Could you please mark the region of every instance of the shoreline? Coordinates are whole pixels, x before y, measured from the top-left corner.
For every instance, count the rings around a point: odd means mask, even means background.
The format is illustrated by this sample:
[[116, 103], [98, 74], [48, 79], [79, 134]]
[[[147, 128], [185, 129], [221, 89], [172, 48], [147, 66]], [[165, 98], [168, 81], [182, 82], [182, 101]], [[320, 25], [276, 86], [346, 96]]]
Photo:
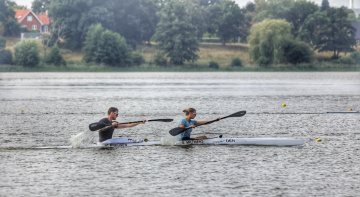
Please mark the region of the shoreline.
[[27, 67], [12, 65], [0, 65], [0, 72], [360, 72], [360, 65], [321, 65], [317, 66], [311, 65], [282, 65], [274, 66], [267, 68], [260, 67], [256, 66], [232, 67], [222, 68], [216, 69], [212, 69], [206, 66], [192, 65], [173, 66], [165, 67], [150, 65], [146, 65], [126, 67], [112, 67], [101, 65], [85, 65], [71, 64], [71, 65], [59, 67], [46, 65], [47, 66], [40, 66], [31, 68]]

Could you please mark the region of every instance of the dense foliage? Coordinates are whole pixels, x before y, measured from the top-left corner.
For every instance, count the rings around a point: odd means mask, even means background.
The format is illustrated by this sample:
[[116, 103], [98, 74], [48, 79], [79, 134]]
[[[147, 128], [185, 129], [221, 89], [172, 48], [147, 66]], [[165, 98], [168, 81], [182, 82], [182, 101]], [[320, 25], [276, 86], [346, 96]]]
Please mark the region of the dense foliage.
[[164, 56], [166, 55], [164, 53], [160, 51], [161, 52], [156, 53], [154, 59], [154, 64], [158, 66], [167, 66], [167, 60]]
[[296, 64], [305, 63], [309, 63], [312, 61], [313, 55], [314, 54], [310, 47], [310, 46], [303, 42], [300, 42], [292, 39], [290, 40], [285, 40], [282, 47], [284, 52], [284, 58], [285, 58], [283, 63], [289, 63]]
[[355, 50], [352, 47], [356, 45], [355, 34], [355, 28], [351, 24], [351, 22], [347, 19], [348, 15], [345, 8], [341, 7], [342, 8], [330, 8], [326, 11], [329, 22], [326, 27], [326, 29], [324, 29], [319, 33], [317, 41], [317, 45], [314, 49], [319, 49], [319, 51], [333, 51], [333, 58], [336, 59], [339, 57], [339, 52], [347, 52]]
[[11, 8], [16, 5], [13, 1], [7, 0], [0, 0], [0, 22], [2, 27], [1, 28], [1, 32], [0, 37], [1, 35], [6, 36], [19, 36], [20, 32], [20, 26], [16, 19], [15, 18], [15, 11]]
[[246, 10], [241, 10], [237, 4], [233, 1], [225, 0], [220, 0], [220, 4], [214, 4], [208, 7], [207, 12], [209, 31], [210, 34], [215, 34], [221, 39], [223, 46], [232, 39], [235, 39], [239, 37], [245, 39], [248, 34], [248, 30], [250, 26], [250, 21], [248, 21], [244, 14]]
[[[115, 66], [127, 66], [133, 64], [139, 65], [144, 63], [143, 57], [139, 54], [131, 54], [130, 48], [135, 49], [137, 44], [144, 43], [148, 45], [156, 44], [160, 52], [153, 59], [155, 64], [161, 65], [176, 64], [181, 65], [187, 62], [195, 62], [198, 58], [199, 43], [205, 34], [207, 37], [216, 36], [223, 46], [230, 42], [238, 41], [250, 43], [250, 58], [258, 64], [264, 66], [281, 63], [290, 63], [295, 64], [311, 62], [315, 50], [320, 52], [327, 51], [333, 51], [333, 59], [339, 59], [341, 52], [352, 52], [355, 44], [355, 29], [351, 26], [351, 21], [359, 21], [353, 10], [343, 7], [337, 8], [331, 7], [328, 0], [322, 0], [320, 7], [312, 1], [304, 0], [255, 0], [247, 4], [244, 8], [240, 8], [233, 0], [110, 0], [103, 1], [87, 0], [33, 0], [31, 8], [36, 14], [49, 9], [49, 14], [53, 21], [50, 25], [51, 35], [43, 37], [44, 60], [48, 61], [50, 56], [46, 56], [46, 49], [52, 46], [58, 42], [59, 47], [74, 50], [82, 49], [84, 53], [83, 60], [88, 63], [98, 63]], [[25, 7], [17, 5], [13, 0], [0, 0], [0, 36], [19, 36], [21, 29], [15, 17], [15, 9], [20, 9]], [[266, 23], [274, 23], [261, 29], [260, 27]], [[8, 52], [3, 52], [7, 58], [11, 57]], [[348, 61], [342, 57], [340, 61]], [[96, 24], [100, 24], [100, 27], [95, 28]]]
[[335, 61], [338, 62], [336, 63], [351, 65], [360, 65], [360, 52], [355, 52], [350, 55], [351, 56], [341, 58]]
[[130, 66], [132, 63], [132, 59], [131, 52], [126, 43], [125, 39], [117, 33], [111, 31], [107, 29], [103, 28], [101, 24], [96, 24], [90, 26], [88, 30], [86, 38], [84, 43], [83, 52], [84, 53], [83, 60], [88, 63], [100, 63], [111, 66]]
[[6, 46], [6, 39], [0, 37], [0, 50], [4, 49]]
[[50, 16], [58, 23], [62, 24], [66, 27], [64, 30], [64, 37], [66, 40], [66, 47], [72, 49], [80, 49], [88, 31], [88, 29], [91, 25], [99, 23], [105, 28], [118, 33], [126, 38], [128, 45], [135, 47], [137, 42], [138, 43], [145, 41], [149, 42], [155, 31], [155, 28], [158, 20], [156, 14], [159, 8], [158, 0], [107, 0], [105, 4], [103, 1], [75, 0], [77, 1], [65, 1], [53, 0], [49, 6], [50, 10]]
[[39, 64], [40, 59], [38, 46], [36, 41], [35, 40], [27, 39], [28, 40], [23, 40], [15, 45], [14, 47], [15, 53], [14, 52], [15, 57], [15, 61], [17, 65], [20, 65], [26, 67], [33, 67]]
[[45, 12], [48, 6], [49, 4], [50, 6], [51, 0], [33, 0], [32, 3], [31, 10], [35, 13], [40, 13]]
[[212, 69], [217, 69], [215, 70], [219, 69], [219, 64], [217, 62], [213, 61], [211, 61], [210, 63], [209, 61], [208, 67]]
[[196, 29], [191, 23], [185, 8], [184, 4], [176, 0], [171, 0], [166, 3], [164, 8], [159, 12], [160, 21], [157, 26], [155, 35], [154, 36], [154, 41], [158, 42], [157, 46], [160, 50], [165, 52], [166, 56], [170, 58], [170, 62], [178, 65], [182, 65], [186, 61], [194, 61], [199, 57], [196, 53], [199, 49], [198, 41], [196, 38]]
[[284, 58], [284, 52], [281, 47], [283, 44], [284, 40], [290, 40], [292, 37], [290, 24], [284, 20], [270, 20], [266, 19], [263, 21], [255, 25], [250, 29], [251, 33], [248, 38], [248, 42], [250, 45], [250, 55], [252, 59], [262, 65], [269, 65], [278, 63], [283, 62]]
[[44, 62], [48, 64], [52, 64], [56, 66], [66, 66], [66, 62], [63, 58], [60, 53], [60, 50], [58, 46], [56, 44], [51, 50], [50, 54], [49, 55], [45, 57], [45, 61]]
[[6, 39], [0, 37], [0, 64], [12, 64], [12, 54], [10, 50], [4, 50], [6, 46]]
[[243, 64], [240, 58], [233, 58], [231, 64], [231, 66], [238, 67], [242, 67], [243, 65]]
[[291, 63], [295, 64], [302, 63], [307, 63], [311, 60], [313, 53], [308, 45], [302, 42], [297, 41], [292, 39], [291, 28], [289, 23], [284, 20], [269, 20], [267, 19], [262, 22], [255, 25], [251, 28], [251, 33], [248, 39], [250, 46], [250, 55], [253, 60], [262, 66], [268, 66], [272, 64], [285, 63]]
[[10, 50], [0, 50], [0, 65], [3, 64], [9, 64], [9, 65], [13, 63], [13, 61], [12, 54]]
[[322, 0], [320, 11], [323, 12], [327, 10], [329, 7], [330, 9], [330, 5], [328, 0]]

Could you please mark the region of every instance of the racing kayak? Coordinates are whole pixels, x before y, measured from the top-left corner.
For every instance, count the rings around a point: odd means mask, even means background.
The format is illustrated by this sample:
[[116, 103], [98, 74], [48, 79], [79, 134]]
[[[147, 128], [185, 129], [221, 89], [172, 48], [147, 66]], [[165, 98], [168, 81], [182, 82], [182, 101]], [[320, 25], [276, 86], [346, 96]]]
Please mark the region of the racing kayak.
[[191, 140], [182, 140], [175, 143], [175, 145], [203, 145], [201, 144], [207, 145], [205, 144], [212, 145], [210, 144], [217, 145], [249, 145], [270, 146], [293, 146], [300, 145], [304, 144], [304, 141], [299, 139], [281, 138], [209, 138], [211, 139]]
[[209, 138], [211, 139], [191, 140], [185, 140], [177, 141], [172, 144], [164, 144], [159, 141], [150, 142], [141, 140], [136, 142], [122, 143], [100, 143], [83, 147], [63, 146], [38, 147], [35, 148], [39, 149], [59, 149], [82, 148], [112, 148], [132, 146], [143, 146], [166, 145], [173, 145], [177, 146], [192, 145], [247, 145], [270, 146], [292, 146], [303, 145], [304, 141], [300, 139], [282, 138]]
[[142, 142], [124, 143], [120, 143], [102, 144], [101, 143], [85, 146], [74, 147], [72, 146], [57, 146], [39, 147], [35, 147], [35, 149], [66, 149], [77, 148], [81, 149], [94, 148], [115, 148], [119, 147], [136, 146], [146, 146], [161, 145], [161, 142], [159, 141], [157, 142]]

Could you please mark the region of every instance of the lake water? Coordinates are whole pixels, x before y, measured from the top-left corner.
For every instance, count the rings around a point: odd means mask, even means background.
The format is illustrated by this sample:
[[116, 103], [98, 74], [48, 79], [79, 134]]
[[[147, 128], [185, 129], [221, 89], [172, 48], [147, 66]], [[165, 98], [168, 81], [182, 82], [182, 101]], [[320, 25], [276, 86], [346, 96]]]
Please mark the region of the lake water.
[[[236, 72], [182, 73], [162, 72], [158, 73], [0, 73], [0, 196], [358, 196], [360, 192], [360, 113], [328, 114], [324, 112], [346, 111], [350, 108], [360, 112], [360, 72], [304, 72], [288, 73]], [[165, 146], [124, 147], [111, 150], [97, 149], [37, 149], [33, 147], [46, 146], [71, 145], [70, 137], [84, 132], [96, 143], [97, 133], [88, 131], [88, 125], [105, 117], [108, 108], [113, 106], [120, 108], [119, 122], [134, 121], [144, 119], [173, 118], [171, 123], [151, 122], [135, 127], [115, 131], [114, 137], [123, 136], [139, 139], [146, 138], [150, 141], [173, 140], [168, 133], [184, 116], [182, 110], [190, 106], [197, 110], [197, 120], [211, 120], [243, 110], [248, 111], [244, 117], [230, 118], [194, 129], [193, 134], [214, 137], [221, 134], [225, 137], [280, 137], [304, 139], [305, 145], [292, 147], [211, 145], [207, 146]]]

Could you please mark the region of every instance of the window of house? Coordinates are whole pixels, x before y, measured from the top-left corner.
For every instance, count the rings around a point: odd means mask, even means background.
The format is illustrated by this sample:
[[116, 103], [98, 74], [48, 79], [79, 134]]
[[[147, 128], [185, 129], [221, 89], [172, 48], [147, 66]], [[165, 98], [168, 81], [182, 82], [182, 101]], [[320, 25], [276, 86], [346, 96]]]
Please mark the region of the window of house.
[[27, 21], [32, 21], [32, 16], [27, 16]]
[[44, 26], [44, 32], [48, 32], [48, 26]]
[[37, 26], [36, 25], [32, 25], [32, 30], [37, 30]]

